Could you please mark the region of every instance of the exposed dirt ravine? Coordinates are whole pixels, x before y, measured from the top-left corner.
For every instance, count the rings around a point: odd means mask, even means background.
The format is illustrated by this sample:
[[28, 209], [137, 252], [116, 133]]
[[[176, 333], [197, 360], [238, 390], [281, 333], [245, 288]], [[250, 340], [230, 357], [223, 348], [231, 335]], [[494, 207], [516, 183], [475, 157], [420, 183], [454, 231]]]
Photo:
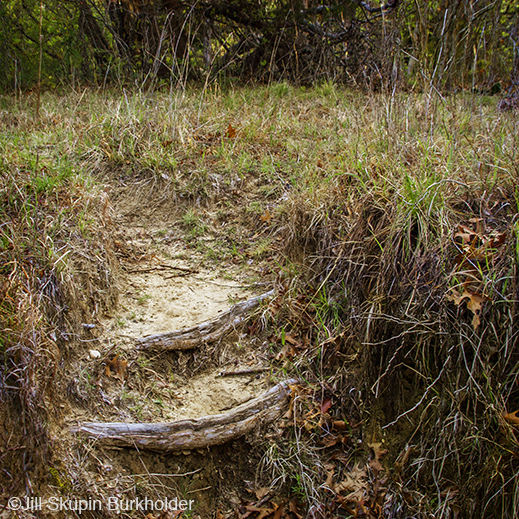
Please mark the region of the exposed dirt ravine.
[[[191, 208], [154, 207], [152, 212], [147, 200], [115, 188], [113, 194], [113, 211], [111, 215], [115, 252], [119, 261], [119, 303], [112, 313], [101, 316], [98, 322], [85, 324], [87, 338], [70, 375], [67, 412], [64, 420], [70, 431], [83, 422], [170, 422], [223, 413], [262, 394], [283, 377], [271, 371], [269, 345], [257, 323], [268, 305], [259, 305], [251, 322], [256, 324], [253, 332], [246, 326], [227, 335], [219, 341], [183, 351], [159, 351], [140, 348], [136, 340], [148, 336], [187, 328], [218, 317], [237, 303], [266, 292], [272, 288], [272, 275], [265, 275], [265, 261], [241, 252], [239, 258], [223, 252], [221, 261], [207, 256], [208, 245], [216, 249], [227, 237], [215, 228], [208, 227], [194, 239], [182, 224], [183, 212]], [[70, 465], [78, 465], [84, 481], [91, 481], [92, 488], [120, 489], [122, 483], [138, 495], [173, 496], [184, 495], [196, 499], [196, 511], [188, 517], [215, 517], [215, 506], [220, 506], [226, 517], [233, 515], [246, 481], [253, 485], [258, 458], [253, 454], [254, 444], [261, 441], [257, 431], [230, 443], [208, 449], [163, 455], [150, 451], [100, 448], [92, 439], [85, 444], [85, 453], [64, 461]], [[236, 241], [253, 246], [246, 236], [260, 237], [268, 228], [261, 220], [241, 224], [246, 207], [237, 205], [235, 210]], [[251, 370], [248, 374], [222, 376], [222, 372], [233, 372]], [[135, 477], [142, 483], [142, 489], [132, 485]], [[82, 456], [91, 460], [86, 465]], [[123, 363], [119, 372], [117, 362]]]
[[[238, 271], [223, 279], [207, 268], [200, 267], [200, 258], [197, 253], [187, 254], [179, 242], [171, 243], [153, 238], [153, 232], [147, 232], [127, 218], [119, 217], [121, 231], [117, 240], [121, 253], [122, 275], [119, 305], [114, 315], [106, 316], [101, 324], [102, 334], [100, 338], [101, 347], [95, 346], [86, 351], [84, 358], [86, 366], [95, 366], [95, 383], [100, 389], [104, 405], [96, 420], [133, 419], [137, 421], [159, 421], [192, 418], [219, 413], [256, 396], [268, 387], [268, 373], [221, 377], [222, 366], [229, 366], [234, 370], [267, 366], [254, 343], [258, 341], [248, 336], [236, 337], [222, 345], [211, 345], [212, 351], [192, 351], [156, 354], [136, 351], [135, 340], [150, 335], [186, 328], [216, 317], [236, 303], [258, 293], [259, 287], [246, 287], [247, 274]], [[106, 361], [117, 355], [128, 364], [123, 378], [114, 372], [107, 376]], [[73, 420], [84, 418], [87, 413], [82, 409], [73, 412]]]

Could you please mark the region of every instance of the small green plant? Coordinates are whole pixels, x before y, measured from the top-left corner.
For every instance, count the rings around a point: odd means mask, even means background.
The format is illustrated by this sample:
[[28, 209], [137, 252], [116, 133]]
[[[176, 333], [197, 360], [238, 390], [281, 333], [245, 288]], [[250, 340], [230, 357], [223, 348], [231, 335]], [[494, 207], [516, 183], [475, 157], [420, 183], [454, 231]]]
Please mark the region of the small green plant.
[[71, 489], [71, 485], [68, 479], [67, 474], [64, 474], [60, 471], [54, 467], [50, 466], [49, 468], [49, 472], [53, 480], [56, 487], [64, 494], [68, 493]]
[[207, 225], [203, 222], [202, 218], [198, 215], [195, 209], [188, 209], [182, 217], [182, 221], [183, 225], [186, 229], [190, 238], [196, 238], [203, 235], [207, 232]]
[[151, 299], [151, 296], [147, 294], [142, 294], [144, 295], [139, 296], [137, 300], [137, 304], [140, 305], [142, 305], [150, 299]]
[[152, 364], [151, 360], [147, 357], [143, 356], [139, 356], [137, 360], [137, 363], [139, 367], [144, 368], [148, 367]]
[[126, 320], [122, 318], [118, 317], [117, 317], [114, 324], [115, 324], [116, 327], [122, 328], [126, 326]]

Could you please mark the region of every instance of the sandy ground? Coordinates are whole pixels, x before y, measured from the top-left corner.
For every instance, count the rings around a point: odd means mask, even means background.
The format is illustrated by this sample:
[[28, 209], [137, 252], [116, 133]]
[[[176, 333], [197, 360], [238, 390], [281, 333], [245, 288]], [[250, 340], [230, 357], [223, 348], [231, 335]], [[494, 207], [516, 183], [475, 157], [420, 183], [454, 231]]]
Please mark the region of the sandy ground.
[[[172, 421], [221, 413], [264, 392], [269, 386], [268, 371], [235, 376], [220, 376], [222, 370], [234, 371], [268, 365], [255, 351], [255, 338], [237, 335], [223, 344], [208, 347], [219, 349], [219, 355], [207, 361], [200, 360], [202, 354], [195, 350], [150, 354], [137, 350], [136, 340], [143, 337], [187, 328], [214, 318], [236, 303], [268, 290], [264, 287], [246, 287], [247, 275], [240, 272], [233, 277], [231, 268], [225, 279], [217, 276], [217, 272], [199, 267], [200, 257], [195, 253], [187, 255], [181, 243], [154, 239], [155, 231], [125, 223], [121, 248], [125, 253], [121, 258], [122, 272], [121, 291], [118, 308], [114, 314], [104, 318], [100, 326], [102, 332], [99, 342], [84, 352], [85, 364], [78, 373], [78, 386], [84, 383], [81, 378], [84, 370], [90, 385], [94, 385], [98, 394], [97, 416], [92, 416], [82, 405], [72, 411], [71, 421]], [[107, 374], [106, 365], [116, 354], [128, 364], [124, 380]], [[81, 386], [76, 390], [81, 396]]]

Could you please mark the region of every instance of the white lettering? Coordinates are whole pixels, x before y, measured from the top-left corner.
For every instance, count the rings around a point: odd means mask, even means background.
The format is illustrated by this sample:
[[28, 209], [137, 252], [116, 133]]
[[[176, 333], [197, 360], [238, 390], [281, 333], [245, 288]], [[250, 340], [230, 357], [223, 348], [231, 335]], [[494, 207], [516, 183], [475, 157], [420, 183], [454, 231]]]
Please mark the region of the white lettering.
[[108, 504], [108, 510], [113, 511], [118, 511], [119, 509], [119, 499], [115, 497], [110, 497], [109, 496], [107, 506]]

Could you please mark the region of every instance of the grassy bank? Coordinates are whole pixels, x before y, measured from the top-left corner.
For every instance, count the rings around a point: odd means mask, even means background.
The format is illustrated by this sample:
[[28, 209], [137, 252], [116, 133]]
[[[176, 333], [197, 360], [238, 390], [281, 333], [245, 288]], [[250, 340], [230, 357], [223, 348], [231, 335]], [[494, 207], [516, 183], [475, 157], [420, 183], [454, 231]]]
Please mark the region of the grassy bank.
[[159, 223], [168, 214], [187, 249], [203, 256], [203, 262], [225, 276], [224, 262], [261, 265], [257, 281], [274, 280], [283, 303], [268, 321], [272, 364], [304, 380], [281, 434], [264, 445], [264, 456], [256, 477], [299, 502], [311, 517], [516, 517], [519, 508], [517, 419], [511, 413], [519, 409], [517, 321], [519, 242], [519, 125], [516, 113], [498, 113], [495, 98], [469, 95], [363, 95], [327, 84], [313, 89], [296, 89], [283, 83], [259, 88], [211, 89], [152, 94], [84, 91], [64, 96], [44, 95], [39, 122], [34, 119], [33, 99], [0, 98], [1, 201], [0, 212], [2, 398], [6, 402], [2, 492], [56, 484], [52, 447], [66, 405], [67, 367], [89, 335], [84, 326], [116, 305], [118, 270], [115, 252], [119, 246], [111, 205], [124, 195], [127, 213], [137, 212], [155, 225], [157, 239], [171, 231]]

